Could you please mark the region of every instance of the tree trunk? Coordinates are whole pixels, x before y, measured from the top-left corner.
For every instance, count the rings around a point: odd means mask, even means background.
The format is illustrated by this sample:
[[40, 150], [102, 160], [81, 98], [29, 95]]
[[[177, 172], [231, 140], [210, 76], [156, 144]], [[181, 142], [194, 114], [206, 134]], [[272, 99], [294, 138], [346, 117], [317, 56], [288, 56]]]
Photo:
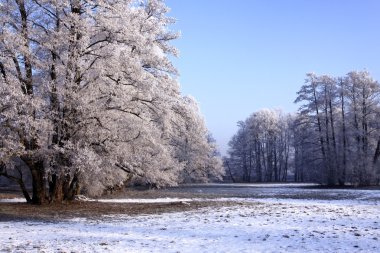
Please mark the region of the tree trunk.
[[33, 204], [37, 204], [39, 205], [47, 203], [48, 201], [46, 197], [46, 189], [45, 182], [46, 184], [44, 172], [43, 163], [42, 161], [36, 161], [38, 162], [32, 161], [26, 161], [26, 163], [29, 167], [31, 172], [32, 178], [32, 185], [33, 189], [32, 202]]
[[285, 147], [285, 154], [284, 169], [282, 181], [285, 182], [287, 181], [288, 168], [289, 158], [289, 143], [287, 143]]
[[225, 162], [225, 163], [228, 169], [229, 173], [230, 176], [233, 183], [236, 183], [236, 181], [234, 177], [233, 176], [232, 171], [230, 167], [229, 163], [226, 159]]
[[32, 200], [29, 194], [29, 193], [26, 188], [25, 184], [22, 177], [22, 174], [20, 174], [20, 177], [12, 176], [14, 175], [9, 175], [7, 172], [4, 164], [0, 163], [0, 176], [3, 176], [13, 181], [19, 185], [22, 192], [28, 204], [32, 202]]
[[328, 105], [327, 88], [327, 84], [325, 84], [325, 91], [324, 89], [325, 101], [324, 110], [325, 116], [324, 114], [325, 120], [325, 136], [326, 140], [327, 156], [326, 154], [327, 162], [327, 184], [330, 186], [334, 186], [335, 184], [334, 171], [333, 165], [331, 159], [331, 147], [330, 143], [329, 124]]
[[331, 131], [333, 146], [333, 150], [334, 158], [332, 164], [332, 178], [334, 185], [336, 182], [336, 175], [338, 170], [339, 172], [338, 156], [337, 151], [337, 147], [335, 135], [334, 119], [333, 115], [332, 96], [332, 87], [330, 87], [329, 95], [328, 100], [329, 98], [329, 105], [330, 123]]
[[257, 176], [256, 181], [258, 182], [262, 182], [262, 175], [261, 158], [261, 146], [259, 142], [260, 141], [256, 141], [255, 143], [256, 155], [256, 174]]
[[319, 106], [317, 96], [316, 84], [312, 81], [313, 95], [314, 102], [316, 115], [317, 119], [318, 130], [319, 136], [320, 147], [322, 155], [324, 166], [324, 168], [326, 173], [326, 175], [329, 170], [328, 163], [326, 157], [326, 153], [324, 145], [324, 140], [322, 131], [321, 118], [320, 120]]
[[341, 111], [342, 123], [342, 127], [343, 151], [343, 162], [342, 175], [339, 180], [339, 184], [342, 186], [344, 186], [346, 182], [347, 160], [347, 144], [346, 127], [345, 112], [344, 89], [344, 84], [342, 80], [340, 80], [341, 88], [341, 95], [340, 93], [341, 101]]
[[64, 199], [63, 184], [62, 176], [58, 176], [55, 174], [53, 174], [49, 183], [49, 201], [52, 202], [59, 202], [63, 200]]
[[70, 201], [74, 199], [75, 195], [78, 195], [80, 191], [78, 174], [74, 174], [73, 178], [68, 174], [65, 175], [61, 173], [60, 175], [54, 174], [51, 176], [51, 180], [49, 183], [49, 202], [54, 203], [54, 202], [58, 203], [64, 201]]

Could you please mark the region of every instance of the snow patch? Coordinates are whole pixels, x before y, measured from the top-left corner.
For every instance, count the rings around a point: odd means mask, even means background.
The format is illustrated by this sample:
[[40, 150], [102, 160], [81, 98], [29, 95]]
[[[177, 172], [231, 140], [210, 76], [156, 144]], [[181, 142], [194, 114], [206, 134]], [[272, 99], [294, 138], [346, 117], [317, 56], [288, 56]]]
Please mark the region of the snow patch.
[[247, 203], [229, 207], [209, 208], [185, 212], [135, 216], [117, 215], [109, 216], [98, 220], [75, 219], [51, 223], [30, 221], [10, 222], [0, 222], [0, 244], [5, 252], [30, 252], [57, 252], [61, 251], [88, 252], [199, 252], [359, 252], [379, 252], [380, 224], [379, 206], [371, 205], [342, 205], [334, 200], [328, 205], [315, 204], [311, 202], [293, 202], [289, 200], [284, 203], [257, 202]]
[[10, 199], [0, 199], [0, 203], [26, 203], [26, 199], [24, 198], [14, 198]]
[[[184, 198], [165, 198], [145, 199], [134, 199], [130, 198], [132, 199], [100, 199], [96, 200], [99, 202], [108, 203], [166, 203], [185, 202], [189, 202], [194, 201], [194, 199]], [[206, 200], [207, 199], [203, 200], [206, 201]]]

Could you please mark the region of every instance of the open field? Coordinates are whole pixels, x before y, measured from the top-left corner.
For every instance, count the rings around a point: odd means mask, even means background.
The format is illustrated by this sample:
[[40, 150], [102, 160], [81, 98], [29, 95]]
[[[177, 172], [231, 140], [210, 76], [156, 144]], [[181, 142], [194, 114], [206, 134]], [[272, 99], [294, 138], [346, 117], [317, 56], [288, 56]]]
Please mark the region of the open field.
[[30, 206], [23, 203], [10, 203], [4, 199], [0, 206], [0, 238], [1, 252], [181, 252], [378, 252], [380, 248], [380, 190], [332, 189], [328, 190], [302, 186], [288, 185], [268, 185], [264, 186], [250, 185], [212, 185], [204, 186], [194, 185], [185, 187], [154, 191], [128, 191], [118, 194], [116, 199], [111, 198], [94, 201], [88, 201], [42, 207]]

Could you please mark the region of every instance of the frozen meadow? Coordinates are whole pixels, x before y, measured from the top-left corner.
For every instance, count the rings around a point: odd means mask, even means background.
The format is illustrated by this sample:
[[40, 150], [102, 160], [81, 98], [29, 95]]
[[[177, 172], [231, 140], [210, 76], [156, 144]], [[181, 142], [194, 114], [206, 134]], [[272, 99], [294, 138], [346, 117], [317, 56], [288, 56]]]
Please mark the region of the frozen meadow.
[[[235, 204], [227, 207], [205, 208], [192, 211], [133, 216], [121, 215], [104, 216], [99, 219], [75, 219], [44, 222], [40, 221], [12, 221], [0, 222], [0, 238], [1, 252], [380, 252], [380, 191], [334, 190], [335, 195], [331, 193], [327, 199], [284, 198], [224, 197], [208, 199], [194, 198], [128, 199], [100, 200], [110, 202], [140, 202], [144, 203], [163, 202], [181, 202], [189, 206], [194, 201], [229, 201]], [[299, 196], [294, 188], [268, 188], [271, 192], [280, 191], [284, 194], [288, 191], [290, 196]], [[246, 188], [253, 189], [248, 186], [239, 188], [242, 192]], [[306, 192], [312, 190], [297, 189]]]

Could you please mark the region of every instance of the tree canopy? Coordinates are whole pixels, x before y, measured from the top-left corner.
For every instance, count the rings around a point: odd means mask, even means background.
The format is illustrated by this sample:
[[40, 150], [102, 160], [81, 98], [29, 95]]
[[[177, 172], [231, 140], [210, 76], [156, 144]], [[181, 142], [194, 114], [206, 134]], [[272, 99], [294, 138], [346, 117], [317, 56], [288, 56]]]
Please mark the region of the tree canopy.
[[[137, 182], [158, 187], [177, 184], [188, 180], [207, 181], [210, 177], [219, 178], [223, 174], [220, 159], [214, 155], [215, 147], [208, 139], [208, 133], [195, 101], [181, 95], [177, 78], [177, 71], [170, 61], [170, 56], [179, 54], [170, 42], [178, 37], [178, 33], [170, 31], [169, 27], [175, 20], [167, 16], [168, 9], [161, 0], [134, 1], [129, 0], [0, 0], [0, 132], [2, 139], [0, 146], [0, 175], [10, 178], [19, 183], [27, 200], [34, 203], [41, 203], [71, 199], [80, 192], [97, 196], [109, 187], [120, 186], [128, 182]], [[23, 181], [23, 171], [15, 164], [20, 160], [30, 171], [33, 183], [33, 196], [29, 196]]]

